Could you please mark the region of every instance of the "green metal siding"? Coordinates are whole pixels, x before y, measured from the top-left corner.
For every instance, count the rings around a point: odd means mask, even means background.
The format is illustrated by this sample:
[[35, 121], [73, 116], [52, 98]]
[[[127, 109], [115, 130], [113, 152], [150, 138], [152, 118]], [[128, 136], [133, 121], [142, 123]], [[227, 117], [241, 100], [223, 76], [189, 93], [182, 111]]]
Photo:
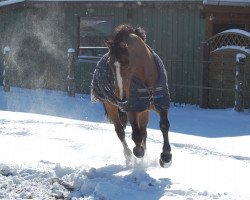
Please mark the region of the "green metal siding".
[[[94, 8], [67, 7], [59, 9], [51, 8], [41, 8], [37, 9], [27, 8], [21, 8], [14, 11], [0, 12], [0, 19], [2, 23], [0, 25], [0, 34], [6, 36], [0, 38], [0, 46], [2, 50], [5, 38], [9, 35], [8, 30], [13, 30], [10, 37], [15, 37], [19, 35], [20, 29], [29, 29], [25, 31], [32, 32], [32, 26], [29, 18], [34, 15], [39, 11], [40, 15], [38, 15], [37, 24], [41, 23], [48, 26], [41, 30], [41, 35], [48, 36], [52, 35], [49, 41], [55, 46], [50, 46], [56, 52], [55, 59], [61, 67], [50, 66], [47, 68], [55, 68], [61, 72], [60, 84], [63, 84], [63, 77], [66, 77], [67, 69], [67, 49], [71, 47], [78, 48], [78, 25], [80, 16], [114, 16], [114, 25], [125, 23], [145, 28], [147, 35], [147, 42], [162, 58], [166, 66], [168, 74], [171, 97], [173, 101], [180, 103], [187, 103], [198, 104], [199, 90], [192, 86], [199, 86], [199, 50], [200, 42], [205, 40], [205, 20], [200, 17], [200, 10], [199, 5], [185, 6], [177, 5], [179, 6], [148, 7], [134, 8], [116, 7]], [[89, 88], [91, 77], [95, 64], [81, 63], [77, 65], [77, 85], [84, 87], [79, 91], [89, 92]], [[43, 33], [47, 31], [48, 35]], [[50, 29], [49, 33], [47, 29]]]
[[205, 23], [204, 19], [200, 18], [200, 11], [198, 7], [165, 7], [160, 9], [154, 8], [144, 8], [132, 10], [132, 18], [127, 18], [128, 14], [131, 10], [123, 8], [108, 8], [103, 9], [101, 8], [93, 9], [91, 14], [86, 15], [86, 10], [71, 10], [79, 16], [114, 16], [114, 24], [128, 23], [137, 26], [143, 26], [147, 32], [147, 42], [161, 57], [166, 65], [167, 69], [172, 100], [178, 103], [186, 103], [197, 104], [199, 100], [199, 89], [198, 91], [200, 73], [199, 70], [199, 52], [200, 42], [204, 40], [205, 36]]

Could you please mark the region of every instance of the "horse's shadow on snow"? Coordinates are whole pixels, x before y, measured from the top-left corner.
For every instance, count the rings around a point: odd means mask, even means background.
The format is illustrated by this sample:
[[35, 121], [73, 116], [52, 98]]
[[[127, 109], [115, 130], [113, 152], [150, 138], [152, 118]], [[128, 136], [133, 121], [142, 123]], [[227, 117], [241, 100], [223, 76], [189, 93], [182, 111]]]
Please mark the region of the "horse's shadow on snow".
[[132, 199], [134, 200], [139, 199], [147, 199], [151, 200], [159, 199], [163, 196], [166, 191], [166, 188], [170, 188], [172, 184], [171, 180], [167, 178], [158, 179], [158, 180], [152, 177], [147, 173], [145, 169], [137, 169], [130, 167], [125, 167], [121, 165], [107, 165], [109, 166], [98, 168], [92, 168], [88, 170], [84, 170], [80, 172], [77, 176], [74, 181], [74, 190], [69, 194], [68, 199], [72, 199], [74, 197], [78, 198], [82, 197], [106, 200], [107, 199], [117, 199], [115, 200]]

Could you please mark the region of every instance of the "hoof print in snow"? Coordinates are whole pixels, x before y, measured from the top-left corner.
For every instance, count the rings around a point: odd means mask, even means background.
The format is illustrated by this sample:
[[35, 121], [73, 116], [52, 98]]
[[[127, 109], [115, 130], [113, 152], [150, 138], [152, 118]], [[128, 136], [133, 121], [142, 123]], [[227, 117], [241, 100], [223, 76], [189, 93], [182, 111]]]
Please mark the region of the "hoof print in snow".
[[13, 174], [10, 169], [11, 168], [8, 168], [0, 170], [0, 173], [1, 175], [6, 177], [13, 176]]
[[65, 197], [65, 192], [63, 186], [62, 187], [59, 183], [55, 182], [54, 184], [53, 182], [52, 190], [51, 188], [52, 192], [51, 196], [52, 196], [57, 199], [64, 199]]
[[69, 191], [73, 191], [74, 189], [74, 187], [68, 183], [59, 178], [53, 178], [52, 180], [52, 184], [56, 183], [60, 185], [61, 186], [62, 186]]

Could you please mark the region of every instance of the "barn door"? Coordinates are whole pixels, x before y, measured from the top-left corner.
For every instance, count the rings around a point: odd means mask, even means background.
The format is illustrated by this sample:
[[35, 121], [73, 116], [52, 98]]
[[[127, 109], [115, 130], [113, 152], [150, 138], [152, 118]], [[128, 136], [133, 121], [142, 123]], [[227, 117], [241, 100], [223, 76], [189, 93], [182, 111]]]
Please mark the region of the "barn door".
[[222, 32], [209, 39], [207, 42], [202, 44], [203, 51], [201, 75], [201, 83], [202, 81], [200, 105], [201, 107], [218, 108], [223, 108], [234, 107], [235, 103], [235, 98], [236, 94], [235, 91], [236, 67], [238, 64], [237, 60], [237, 56], [241, 55], [245, 58], [241, 64], [241, 73], [243, 93], [243, 99], [245, 108], [250, 106], [250, 33], [241, 30], [235, 29], [230, 29]]

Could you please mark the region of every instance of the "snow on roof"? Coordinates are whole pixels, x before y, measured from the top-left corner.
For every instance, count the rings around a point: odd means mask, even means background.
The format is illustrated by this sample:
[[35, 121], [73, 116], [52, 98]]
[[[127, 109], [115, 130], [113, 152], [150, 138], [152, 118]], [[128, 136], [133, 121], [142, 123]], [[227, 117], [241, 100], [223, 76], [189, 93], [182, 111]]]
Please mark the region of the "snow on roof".
[[24, 2], [26, 0], [4, 0], [6, 1], [1, 1], [0, 3], [0, 7], [5, 6], [6, 6], [18, 3]]
[[89, 2], [93, 1], [96, 2], [122, 2], [120, 1], [127, 2], [202, 2], [202, 0], [6, 0], [2, 2], [0, 0], [0, 2], [4, 4], [11, 4], [21, 2], [27, 1], [28, 2], [34, 2], [39, 1], [48, 2], [52, 1], [50, 2], [59, 1], [66, 2], [70, 2], [72, 1], [72, 2], [76, 1]]
[[98, 2], [106, 2], [104, 1], [109, 2], [201, 2], [204, 0], [25, 0], [28, 1], [43, 1], [47, 2], [52, 1], [82, 1], [89, 2], [93, 1]]
[[219, 5], [234, 6], [250, 6], [250, 0], [203, 0], [203, 4], [206, 5]]
[[4, 1], [0, 1], [0, 7], [27, 1], [28, 2], [40, 2], [38, 1], [45, 2], [55, 1], [60, 2], [58, 1], [67, 2], [71, 2], [69, 1], [76, 2], [81, 2], [79, 1], [86, 2], [94, 1], [97, 2], [122, 2], [120, 1], [129, 2], [194, 2], [199, 3], [203, 1], [203, 4], [206, 5], [219, 5], [238, 6], [250, 6], [250, 0], [138, 0], [140, 1], [136, 0], [6, 0]]
[[183, 2], [202, 3], [203, 0], [3, 0], [5, 1], [0, 1], [0, 7], [5, 6], [6, 6], [22, 2], [139, 2], [137, 3], [144, 2], [157, 2], [172, 3]]

